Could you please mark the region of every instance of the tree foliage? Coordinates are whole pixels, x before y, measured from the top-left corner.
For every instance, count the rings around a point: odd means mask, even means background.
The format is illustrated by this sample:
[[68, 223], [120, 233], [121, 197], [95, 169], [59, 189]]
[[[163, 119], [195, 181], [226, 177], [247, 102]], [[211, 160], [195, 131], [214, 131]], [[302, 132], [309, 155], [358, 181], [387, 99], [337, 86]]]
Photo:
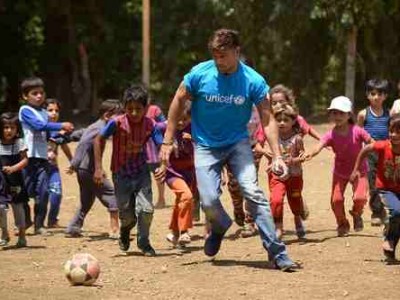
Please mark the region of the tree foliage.
[[[357, 26], [356, 87], [355, 104], [364, 107], [364, 81], [372, 76], [384, 77], [394, 82], [400, 77], [400, 38], [396, 30], [400, 27], [400, 0], [345, 0], [341, 1], [319, 0], [251, 0], [245, 1], [223, 0], [181, 0], [169, 1], [153, 0], [151, 15], [151, 88], [154, 100], [166, 107], [182, 77], [196, 63], [208, 59], [207, 40], [212, 31], [221, 27], [228, 27], [240, 30], [243, 53], [254, 62], [255, 66], [267, 79], [270, 84], [283, 83], [294, 89], [303, 114], [316, 113], [323, 108], [332, 96], [344, 93], [347, 38], [346, 33], [351, 26]], [[0, 49], [0, 96], [8, 109], [16, 109], [18, 104], [18, 85], [22, 78], [35, 74], [45, 78], [47, 95], [60, 98], [68, 112], [74, 109], [95, 111], [100, 99], [119, 97], [122, 91], [128, 84], [141, 81], [141, 26], [142, 0], [0, 0], [0, 35], [5, 42]]]

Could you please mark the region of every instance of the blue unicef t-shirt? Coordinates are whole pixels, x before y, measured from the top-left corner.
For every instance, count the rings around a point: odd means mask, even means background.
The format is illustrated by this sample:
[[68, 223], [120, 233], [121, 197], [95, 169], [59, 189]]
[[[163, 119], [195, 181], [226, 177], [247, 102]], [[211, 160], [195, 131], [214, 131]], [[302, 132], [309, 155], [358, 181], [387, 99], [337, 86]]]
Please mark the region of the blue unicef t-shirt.
[[238, 68], [236, 72], [231, 74], [225, 75], [219, 72], [213, 59], [199, 64], [192, 68], [190, 72], [184, 76], [184, 84], [187, 90], [193, 96], [191, 113], [192, 121], [192, 135], [196, 143], [206, 146], [213, 147], [220, 147], [227, 146], [248, 138], [247, 124], [250, 118], [253, 104], [256, 105], [265, 100], [269, 87], [263, 77], [254, 70], [241, 62], [238, 64]]

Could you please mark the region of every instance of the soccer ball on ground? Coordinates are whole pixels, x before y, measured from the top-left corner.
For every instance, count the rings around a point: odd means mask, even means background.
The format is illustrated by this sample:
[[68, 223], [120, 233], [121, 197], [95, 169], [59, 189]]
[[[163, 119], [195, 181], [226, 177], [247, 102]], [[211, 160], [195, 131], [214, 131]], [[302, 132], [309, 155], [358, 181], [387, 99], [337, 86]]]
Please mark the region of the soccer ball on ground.
[[96, 258], [90, 254], [86, 253], [80, 253], [73, 255], [72, 259], [67, 261], [64, 265], [64, 270], [67, 280], [73, 285], [92, 285], [96, 281], [99, 276], [100, 272], [100, 266]]

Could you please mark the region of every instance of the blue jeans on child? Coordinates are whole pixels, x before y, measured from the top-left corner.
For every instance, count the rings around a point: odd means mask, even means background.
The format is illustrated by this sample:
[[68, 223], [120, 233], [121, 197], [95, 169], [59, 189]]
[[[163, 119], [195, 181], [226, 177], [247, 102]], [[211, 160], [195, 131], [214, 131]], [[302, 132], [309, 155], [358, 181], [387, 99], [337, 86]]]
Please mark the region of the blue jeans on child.
[[48, 176], [49, 168], [49, 163], [47, 159], [33, 158], [29, 158], [28, 166], [23, 170], [25, 185], [28, 194], [30, 198], [35, 198], [34, 213], [34, 221], [35, 231], [43, 227], [44, 227], [44, 223], [47, 213], [47, 209], [49, 193], [49, 174]]
[[58, 220], [58, 216], [60, 208], [62, 197], [62, 185], [60, 173], [58, 166], [50, 164], [49, 171], [49, 197], [50, 207], [48, 215], [48, 226], [50, 227], [56, 224]]
[[202, 207], [207, 219], [211, 224], [211, 230], [218, 234], [224, 234], [232, 224], [232, 220], [226, 212], [223, 207], [220, 200], [221, 190], [221, 175], [222, 169], [225, 163], [229, 164], [230, 169], [237, 180], [248, 205], [248, 210], [258, 227], [263, 246], [279, 265], [279, 261], [287, 261], [288, 257], [285, 245], [276, 237], [274, 221], [271, 215], [270, 205], [259, 186], [254, 163], [252, 150], [248, 140], [244, 140], [235, 144], [219, 148], [212, 148], [200, 145], [195, 145], [195, 164], [198, 188]]
[[119, 214], [120, 224], [121, 230], [130, 230], [137, 224], [137, 245], [140, 249], [144, 249], [150, 245], [149, 238], [150, 230], [154, 209], [152, 201], [152, 193], [150, 173], [146, 165], [141, 171], [133, 176], [122, 176], [119, 174], [113, 174], [113, 179]]
[[385, 239], [394, 242], [394, 245], [398, 243], [400, 236], [400, 193], [395, 193], [390, 191], [384, 190], [379, 190], [379, 194], [385, 207], [388, 211], [388, 216], [385, 223]]

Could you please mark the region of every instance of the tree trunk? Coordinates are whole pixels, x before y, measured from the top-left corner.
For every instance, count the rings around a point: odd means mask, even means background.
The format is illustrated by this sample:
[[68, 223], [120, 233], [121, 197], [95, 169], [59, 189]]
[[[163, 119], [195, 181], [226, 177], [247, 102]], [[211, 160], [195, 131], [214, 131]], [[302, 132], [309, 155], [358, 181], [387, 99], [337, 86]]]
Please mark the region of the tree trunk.
[[357, 31], [357, 26], [353, 25], [350, 29], [347, 34], [347, 45], [346, 66], [345, 89], [345, 95], [349, 98], [354, 102], [355, 88], [356, 61]]
[[77, 67], [74, 61], [76, 58], [75, 35], [73, 31], [73, 21], [71, 9], [71, 0], [47, 0], [47, 16], [45, 26], [46, 47], [44, 56], [42, 62], [42, 67], [45, 79], [47, 95], [58, 99], [62, 104], [62, 115], [69, 115], [74, 106], [74, 89], [72, 84], [74, 71]]

